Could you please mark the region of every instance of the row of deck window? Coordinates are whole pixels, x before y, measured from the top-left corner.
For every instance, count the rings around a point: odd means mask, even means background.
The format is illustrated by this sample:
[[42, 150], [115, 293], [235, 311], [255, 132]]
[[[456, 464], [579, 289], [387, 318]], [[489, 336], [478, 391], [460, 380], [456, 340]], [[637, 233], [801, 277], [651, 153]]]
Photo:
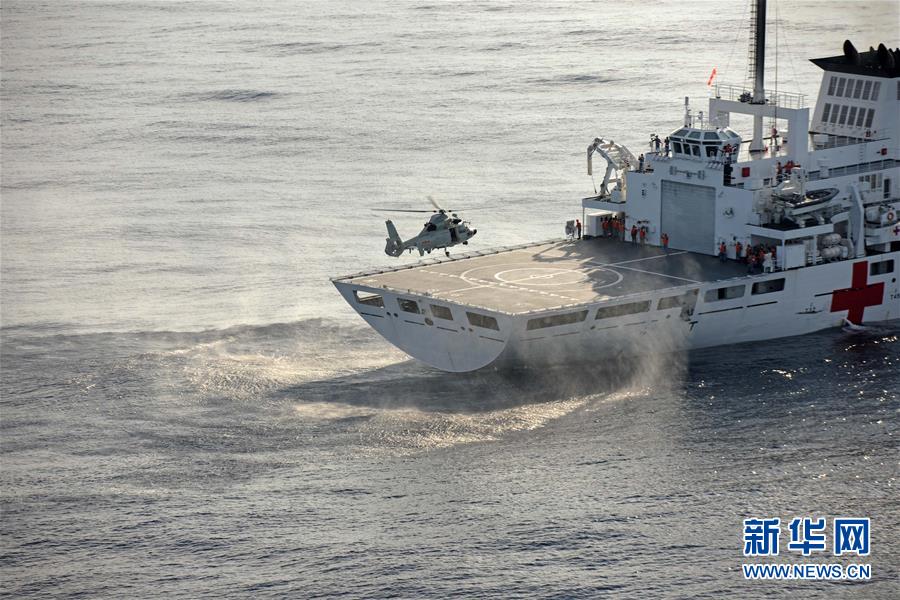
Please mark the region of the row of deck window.
[[873, 122], [875, 110], [862, 107], [825, 103], [822, 114], [822, 124], [835, 124], [840, 126], [844, 126], [860, 128], [870, 128]]
[[[466, 313], [468, 321], [472, 326], [499, 331], [499, 325], [496, 319], [490, 316], [467, 311]], [[356, 290], [354, 294], [359, 304], [381, 308], [385, 308], [384, 298], [380, 295], [361, 292]], [[429, 304], [430, 313], [434, 318], [450, 321], [454, 320], [452, 311], [449, 307], [437, 304]], [[400, 310], [407, 313], [416, 314], [424, 314], [417, 301], [406, 298], [398, 298], [397, 303]]]
[[[589, 310], [584, 310], [529, 319], [525, 329], [529, 331], [583, 322], [588, 318]], [[643, 300], [634, 302], [597, 308], [594, 320], [599, 320], [649, 312], [651, 307], [651, 300]], [[705, 292], [704, 301], [709, 302], [742, 298], [746, 292], [746, 285], [740, 284], [712, 289]], [[751, 285], [751, 295], [759, 295], [784, 291], [785, 285], [785, 277], [755, 282]], [[657, 302], [657, 311], [683, 307], [692, 296], [696, 295], [697, 290], [692, 290], [688, 293], [662, 298]], [[466, 311], [467, 321], [474, 327], [499, 331], [499, 326], [496, 318], [478, 313]], [[376, 294], [367, 294], [355, 290], [356, 301], [360, 304], [384, 308], [384, 298]], [[870, 264], [870, 276], [887, 274], [894, 272], [894, 260], [890, 259]], [[433, 317], [453, 322], [453, 313], [449, 307], [437, 304], [429, 304], [430, 313]], [[401, 311], [414, 314], [423, 314], [423, 311], [415, 300], [398, 297], [397, 302]]]
[[845, 77], [832, 76], [830, 80], [827, 95], [831, 96], [851, 98], [872, 101], [877, 101], [881, 83], [878, 81], [856, 79]]

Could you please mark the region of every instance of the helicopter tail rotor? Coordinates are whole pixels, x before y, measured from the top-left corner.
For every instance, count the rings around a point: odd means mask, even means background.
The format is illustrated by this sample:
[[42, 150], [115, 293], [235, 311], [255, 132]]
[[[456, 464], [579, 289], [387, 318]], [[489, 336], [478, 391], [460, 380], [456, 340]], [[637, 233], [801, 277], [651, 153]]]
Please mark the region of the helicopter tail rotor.
[[403, 244], [402, 239], [399, 235], [392, 221], [388, 220], [386, 222], [386, 227], [388, 232], [388, 236], [386, 239], [385, 253], [390, 256], [399, 256], [403, 250]]

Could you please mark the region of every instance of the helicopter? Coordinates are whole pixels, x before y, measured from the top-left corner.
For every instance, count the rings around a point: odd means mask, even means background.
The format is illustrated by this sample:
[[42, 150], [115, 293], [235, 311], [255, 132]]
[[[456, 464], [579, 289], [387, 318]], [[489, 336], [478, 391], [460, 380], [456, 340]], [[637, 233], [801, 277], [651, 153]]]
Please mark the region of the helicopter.
[[388, 236], [386, 240], [385, 253], [390, 256], [399, 257], [405, 250], [411, 252], [416, 248], [421, 256], [435, 249], [444, 249], [445, 255], [449, 257], [449, 248], [458, 244], [468, 245], [468, 240], [478, 232], [470, 227], [470, 223], [459, 218], [455, 212], [443, 209], [430, 195], [428, 199], [435, 208], [431, 210], [398, 210], [394, 212], [434, 213], [428, 220], [419, 234], [405, 241], [400, 236], [391, 220], [386, 221]]

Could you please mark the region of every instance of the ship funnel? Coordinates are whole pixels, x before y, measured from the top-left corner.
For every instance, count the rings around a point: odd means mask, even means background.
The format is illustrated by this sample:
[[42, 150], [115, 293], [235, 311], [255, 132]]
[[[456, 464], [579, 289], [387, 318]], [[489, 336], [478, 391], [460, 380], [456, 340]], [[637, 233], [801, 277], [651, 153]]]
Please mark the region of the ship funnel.
[[844, 41], [843, 47], [843, 51], [846, 58], [848, 64], [853, 65], [859, 65], [860, 63], [859, 53], [858, 52], [850, 40], [849, 39]]

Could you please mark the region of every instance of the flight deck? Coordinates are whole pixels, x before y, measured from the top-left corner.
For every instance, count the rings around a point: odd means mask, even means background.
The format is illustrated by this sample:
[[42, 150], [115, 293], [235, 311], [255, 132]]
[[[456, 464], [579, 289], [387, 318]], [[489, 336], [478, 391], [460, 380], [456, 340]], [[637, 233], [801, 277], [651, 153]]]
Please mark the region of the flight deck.
[[673, 249], [667, 254], [659, 247], [634, 244], [615, 239], [595, 238], [573, 241], [547, 242], [510, 249], [478, 253], [457, 258], [430, 261], [396, 269], [348, 276], [337, 280], [347, 283], [433, 297], [451, 302], [512, 314], [546, 310], [562, 306], [600, 301], [656, 290], [747, 276], [747, 267], [734, 261], [721, 262], [717, 257]]

